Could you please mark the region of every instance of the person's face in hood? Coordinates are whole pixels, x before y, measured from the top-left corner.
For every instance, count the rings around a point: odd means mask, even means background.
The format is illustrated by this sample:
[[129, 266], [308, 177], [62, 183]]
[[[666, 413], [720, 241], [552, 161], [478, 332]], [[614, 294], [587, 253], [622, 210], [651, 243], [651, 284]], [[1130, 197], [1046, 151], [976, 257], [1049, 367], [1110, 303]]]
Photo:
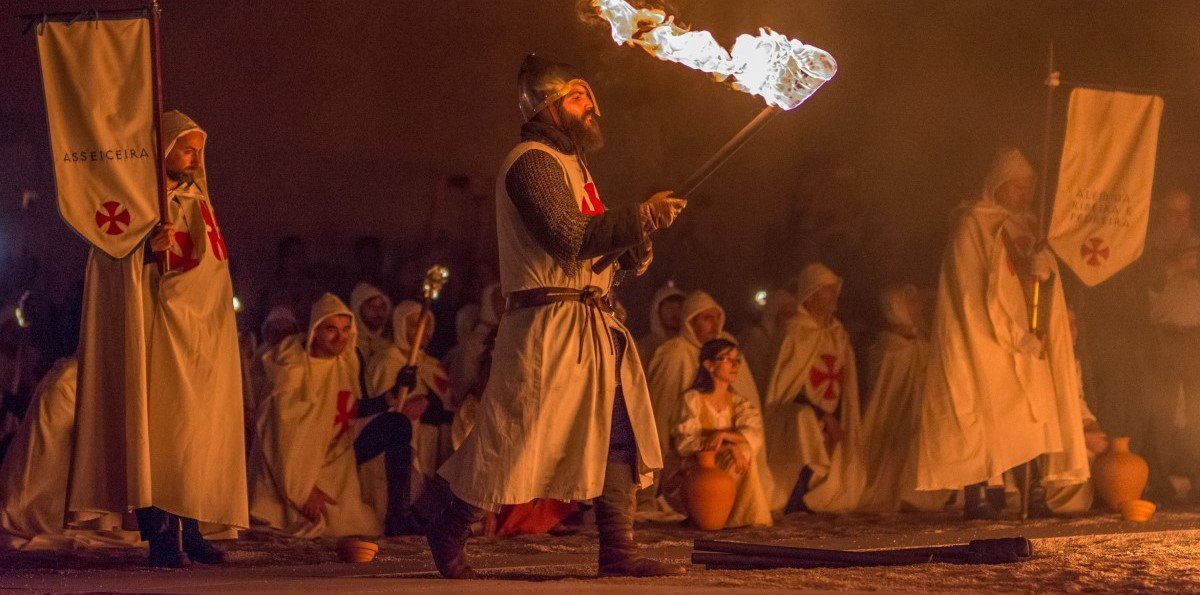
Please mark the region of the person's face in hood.
[[1018, 177], [1005, 182], [995, 190], [995, 202], [1012, 213], [1021, 213], [1028, 212], [1031, 208], [1034, 195], [1034, 179], [1029, 177]]
[[840, 292], [840, 288], [839, 284], [828, 284], [823, 286], [819, 289], [803, 303], [804, 308], [815, 318], [819, 320], [825, 320], [833, 316], [837, 309]]
[[722, 314], [720, 308], [709, 308], [698, 313], [690, 318], [688, 322], [695, 337], [701, 345], [718, 337], [721, 330]]
[[373, 332], [377, 332], [381, 330], [386, 322], [389, 312], [389, 306], [382, 296], [376, 296], [365, 301], [359, 308], [358, 314], [365, 327], [369, 329]]
[[311, 353], [314, 358], [327, 359], [338, 357], [345, 351], [352, 335], [353, 323], [351, 316], [342, 314], [332, 316], [322, 321], [314, 331]]
[[177, 183], [186, 183], [193, 180], [200, 166], [205, 135], [197, 130], [193, 130], [178, 137], [164, 161], [164, 166], [168, 178]]
[[[406, 320], [406, 337], [410, 346], [416, 344], [416, 339], [417, 329], [420, 318], [420, 311], [415, 311], [407, 315]], [[420, 342], [420, 348], [424, 348], [430, 340], [434, 331], [434, 321], [431, 313], [425, 312], [425, 319], [426, 317], [422, 340]]]
[[565, 131], [577, 144], [580, 152], [592, 152], [601, 149], [604, 143], [594, 102], [587, 87], [579, 83], [573, 83], [571, 89], [556, 105], [554, 112], [557, 125]]
[[1165, 197], [1162, 206], [1157, 214], [1156, 226], [1158, 235], [1168, 243], [1175, 244], [1181, 239], [1191, 226], [1191, 198], [1186, 192], [1179, 190], [1174, 190]]
[[658, 310], [658, 315], [664, 331], [671, 335], [677, 334], [681, 330], [683, 322], [682, 311], [684, 298], [681, 294], [664, 299], [660, 304]]

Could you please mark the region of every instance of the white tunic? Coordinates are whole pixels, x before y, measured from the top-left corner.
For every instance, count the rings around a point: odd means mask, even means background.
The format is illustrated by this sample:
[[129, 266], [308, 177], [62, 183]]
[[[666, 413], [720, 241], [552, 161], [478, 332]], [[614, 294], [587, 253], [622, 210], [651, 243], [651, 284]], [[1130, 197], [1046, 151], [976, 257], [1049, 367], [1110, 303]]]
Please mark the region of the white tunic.
[[[597, 331], [625, 334], [627, 347], [619, 372], [607, 338], [600, 336], [599, 348], [592, 339], [593, 312], [581, 303], [563, 303], [508, 312], [501, 320], [493, 354], [492, 373], [480, 404], [474, 429], [440, 472], [457, 496], [474, 505], [492, 510], [503, 504], [521, 504], [537, 498], [575, 500], [596, 498], [602, 491], [618, 372], [638, 447], [640, 487], [651, 485], [654, 471], [662, 466], [649, 394], [636, 347], [623, 325], [613, 315], [601, 314]], [[504, 161], [496, 185], [501, 285], [506, 296], [514, 291], [544, 287], [586, 288], [593, 285], [608, 293], [611, 287], [611, 267], [598, 274], [591, 271], [591, 262], [585, 262], [576, 275], [568, 275], [528, 232], [504, 185], [508, 169], [526, 150], [543, 150], [559, 161], [579, 206], [589, 199], [578, 157], [561, 153], [546, 144], [531, 141], [518, 144]]]

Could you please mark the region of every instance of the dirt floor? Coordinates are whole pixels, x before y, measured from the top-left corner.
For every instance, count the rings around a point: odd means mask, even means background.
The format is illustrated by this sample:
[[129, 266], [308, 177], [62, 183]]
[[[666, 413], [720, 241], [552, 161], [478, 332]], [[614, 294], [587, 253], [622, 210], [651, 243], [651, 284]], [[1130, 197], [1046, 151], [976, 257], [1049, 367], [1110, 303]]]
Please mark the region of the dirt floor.
[[964, 566], [943, 564], [845, 569], [710, 571], [695, 565], [687, 576], [659, 580], [595, 579], [596, 532], [590, 530], [568, 537], [530, 536], [502, 539], [473, 539], [467, 548], [483, 580], [455, 584], [437, 578], [421, 538], [381, 539], [377, 560], [366, 564], [338, 563], [332, 539], [298, 540], [252, 531], [236, 542], [226, 542], [231, 562], [220, 568], [195, 567], [183, 570], [151, 570], [143, 568], [144, 549], [77, 550], [70, 552], [0, 552], [0, 589], [19, 591], [202, 593], [207, 592], [389, 592], [486, 591], [493, 593], [696, 592], [696, 587], [757, 591], [781, 589], [826, 590], [1068, 592], [1073, 591], [1200, 591], [1200, 506], [1163, 509], [1148, 523], [1124, 522], [1115, 515], [1099, 514], [1067, 519], [962, 523], [957, 513], [837, 516], [791, 515], [775, 527], [706, 533], [671, 524], [639, 524], [638, 537], [646, 555], [687, 562], [695, 538], [714, 538], [824, 548], [865, 549], [962, 543], [976, 538], [1024, 535], [1034, 540], [1035, 556], [1027, 561], [1010, 565]]

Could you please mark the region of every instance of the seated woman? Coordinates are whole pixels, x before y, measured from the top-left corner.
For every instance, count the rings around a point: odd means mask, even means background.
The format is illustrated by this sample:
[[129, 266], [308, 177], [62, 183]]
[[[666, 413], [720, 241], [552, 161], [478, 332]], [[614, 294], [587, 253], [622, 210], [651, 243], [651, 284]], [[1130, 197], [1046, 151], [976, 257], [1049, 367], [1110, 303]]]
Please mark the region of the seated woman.
[[738, 374], [742, 358], [735, 342], [725, 339], [715, 339], [705, 343], [700, 350], [700, 366], [690, 390], [684, 393], [671, 431], [671, 443], [682, 461], [677, 472], [664, 479], [664, 487], [669, 503], [678, 510], [686, 510], [682, 496], [683, 480], [696, 465], [696, 453], [707, 450], [717, 450], [716, 464], [738, 481], [737, 493], [726, 527], [737, 527], [751, 525], [770, 526], [772, 522], [768, 501], [760, 479], [756, 456], [763, 447], [762, 419], [758, 407], [731, 387]]

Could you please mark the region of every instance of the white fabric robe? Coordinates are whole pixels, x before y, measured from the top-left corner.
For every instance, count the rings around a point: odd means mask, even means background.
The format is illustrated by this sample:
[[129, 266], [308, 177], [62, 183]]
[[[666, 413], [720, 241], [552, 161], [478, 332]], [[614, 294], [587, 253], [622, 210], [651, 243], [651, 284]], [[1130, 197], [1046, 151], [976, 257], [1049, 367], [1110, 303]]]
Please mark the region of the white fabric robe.
[[[860, 405], [855, 357], [847, 332], [835, 317], [828, 325], [822, 325], [801, 307], [796, 317], [789, 321], [782, 339], [764, 403], [764, 424], [768, 459], [774, 483], [771, 505], [774, 511], [785, 508], [805, 465], [813, 471], [804, 500], [807, 507], [815, 512], [840, 512], [854, 509], [858, 504], [866, 479], [862, 463], [860, 425]], [[826, 449], [819, 419], [815, 412], [817, 406], [836, 410], [840, 416], [842, 439], [830, 453]], [[803, 404], [795, 401], [804, 393]]]
[[[712, 297], [700, 290], [688, 295], [683, 305], [683, 327], [681, 333], [663, 343], [656, 351], [647, 370], [647, 376], [660, 444], [666, 446], [663, 451], [663, 476], [674, 473], [679, 463], [675, 448], [671, 441], [671, 433], [684, 393], [691, 389], [700, 365], [699, 357], [701, 345], [690, 325], [691, 320], [701, 312], [714, 308], [720, 310], [719, 335], [723, 338], [734, 342], [734, 338], [724, 331], [725, 312]], [[756, 409], [760, 409], [760, 397], [753, 379], [753, 373], [745, 359], [733, 383], [733, 389], [749, 401]], [[765, 450], [758, 448], [755, 452], [764, 468], [767, 464]], [[763, 480], [768, 490], [772, 487], [769, 474], [763, 474]]]
[[682, 462], [676, 471], [678, 479], [664, 478], [664, 486], [669, 486], [667, 497], [671, 505], [683, 511], [682, 483], [687, 473], [694, 469], [694, 455], [703, 449], [705, 433], [714, 430], [737, 431], [748, 441], [737, 446], [751, 463], [745, 473], [738, 473], [731, 455], [723, 453], [717, 457], [718, 466], [736, 479], [738, 483], [733, 507], [726, 523], [727, 528], [755, 525], [768, 526], [773, 523], [766, 493], [762, 484], [758, 454], [764, 450], [762, 416], [756, 405], [731, 388], [732, 405], [721, 412], [710, 405], [701, 393], [691, 390], [682, 395], [672, 428], [672, 436], [676, 454]]
[[[0, 549], [71, 549], [83, 547], [103, 547], [132, 546], [140, 540], [136, 532], [123, 531], [64, 529], [67, 484], [74, 430], [77, 374], [77, 360], [73, 357], [59, 360], [37, 386], [25, 417], [10, 446], [0, 471]], [[121, 519], [102, 519], [96, 526], [120, 526]]]
[[674, 296], [684, 297], [685, 293], [671, 284], [669, 284], [656, 291], [652, 299], [649, 315], [650, 332], [637, 340], [637, 348], [642, 360], [642, 366], [648, 370], [650, 361], [658, 348], [665, 342], [677, 335], [667, 331], [663, 325], [659, 310], [663, 302], [668, 298]]
[[[255, 520], [294, 537], [378, 535], [383, 531], [375, 511], [363, 499], [353, 444], [360, 426], [354, 416], [360, 392], [358, 378], [359, 366], [352, 339], [341, 355], [326, 359], [312, 357], [307, 349], [316, 328], [321, 322], [335, 315], [352, 315], [347, 307], [331, 294], [326, 294], [313, 307], [313, 314], [307, 336], [296, 335], [284, 340], [275, 351], [273, 387], [258, 420], [258, 438], [251, 465], [251, 516]], [[327, 514], [314, 523], [300, 512], [315, 486], [328, 495], [337, 503], [327, 505]]]
[[[171, 269], [162, 274], [156, 266], [142, 266], [142, 248], [122, 260], [92, 251], [86, 275], [80, 351], [80, 385], [77, 412], [78, 431], [68, 497], [69, 522], [77, 523], [153, 505], [173, 514], [199, 520], [206, 535], [223, 528], [231, 538], [236, 529], [248, 527], [241, 367], [227, 249], [211, 204], [202, 160], [195, 185], [176, 189], [169, 194], [169, 220], [174, 221], [176, 246], [170, 255]], [[165, 155], [182, 134], [199, 129], [189, 118], [173, 110], [163, 116]]]
[[369, 329], [362, 323], [360, 308], [366, 302], [377, 297], [383, 299], [387, 305], [387, 311], [391, 312], [392, 306], [391, 299], [375, 286], [361, 281], [352, 290], [349, 307], [355, 316], [356, 329], [358, 333], [357, 348], [361, 354], [364, 362], [369, 362], [378, 350], [386, 347], [388, 340], [384, 333], [384, 328], [373, 330]]
[[[523, 309], [505, 314], [498, 329], [491, 376], [479, 406], [475, 428], [440, 471], [458, 497], [476, 506], [493, 510], [504, 504], [520, 504], [539, 498], [578, 500], [594, 498], [602, 492], [618, 373], [638, 448], [638, 483], [642, 488], [652, 484], [654, 471], [662, 467], [650, 398], [637, 349], [627, 330], [613, 315], [600, 316], [601, 348], [591, 340], [593, 315], [582, 303], [560, 303], [549, 306]], [[515, 146], [503, 163], [496, 183], [501, 285], [506, 296], [513, 291], [542, 287], [598, 288], [607, 293], [611, 288], [612, 267], [598, 274], [591, 272], [591, 262], [584, 262], [578, 274], [570, 275], [529, 235], [505, 188], [506, 172], [522, 153], [535, 149], [545, 151], [559, 161], [578, 204], [587, 199], [582, 167], [577, 157], [561, 153], [542, 143], [530, 141]], [[628, 347], [618, 371], [615, 354], [610, 352], [604, 332], [625, 334]]]
[[868, 479], [858, 510], [887, 512], [907, 509], [928, 510], [942, 510], [953, 492], [944, 490], [934, 491], [916, 491], [918, 437], [921, 407], [922, 386], [930, 354], [929, 340], [920, 336], [907, 336], [885, 329], [871, 347], [871, 390], [862, 425], [864, 462]]
[[[1089, 477], [1083, 434], [1079, 421], [1080, 385], [1057, 262], [1052, 262], [1055, 278], [1043, 296], [1049, 306], [1046, 322], [1046, 360], [1037, 356], [1037, 339], [1031, 334], [1021, 272], [1007, 251], [1005, 235], [1013, 245], [1032, 245], [1032, 228], [1026, 218], [1015, 216], [991, 200], [980, 200], [962, 215], [943, 260], [932, 334], [932, 354], [922, 406], [918, 472], [918, 490], [955, 489], [1001, 476], [1006, 470], [1048, 453], [1042, 481], [1047, 485], [1081, 483]], [[992, 191], [1004, 181], [993, 175]]]

